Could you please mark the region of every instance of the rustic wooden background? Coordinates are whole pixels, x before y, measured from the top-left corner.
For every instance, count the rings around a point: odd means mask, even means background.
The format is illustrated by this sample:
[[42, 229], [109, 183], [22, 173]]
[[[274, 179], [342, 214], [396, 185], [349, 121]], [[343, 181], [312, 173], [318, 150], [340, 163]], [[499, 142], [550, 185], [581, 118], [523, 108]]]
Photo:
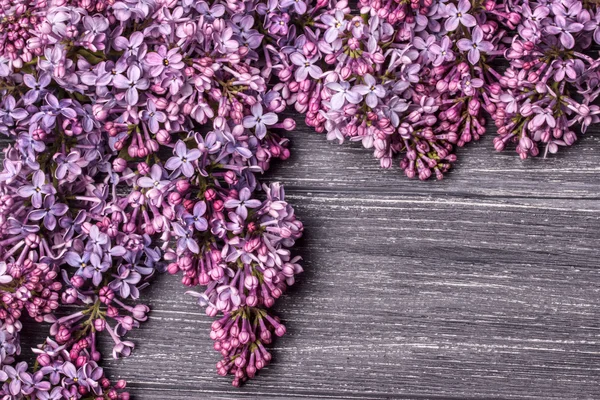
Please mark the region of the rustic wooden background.
[[[264, 179], [284, 182], [291, 203], [306, 226], [305, 233], [296, 250], [303, 256], [305, 272], [275, 308], [288, 327], [288, 334], [274, 344], [274, 363], [241, 389], [230, 387], [230, 379], [217, 376], [214, 367], [219, 358], [208, 336], [211, 321], [184, 292], [178, 277], [162, 276], [143, 294], [152, 307], [151, 320], [130, 335], [138, 347], [131, 358], [103, 363], [113, 376], [128, 379], [134, 399], [237, 399], [241, 398], [392, 399], [600, 399], [600, 246], [600, 134], [588, 133], [575, 146], [547, 159], [520, 160], [514, 152], [494, 153], [491, 132], [480, 142], [461, 149], [455, 169], [441, 182], [408, 181], [398, 169], [381, 171], [369, 152], [356, 144], [334, 145], [305, 126], [298, 117], [298, 129], [291, 134], [293, 156], [288, 162], [276, 164]], [[25, 334], [27, 341], [46, 333]]]

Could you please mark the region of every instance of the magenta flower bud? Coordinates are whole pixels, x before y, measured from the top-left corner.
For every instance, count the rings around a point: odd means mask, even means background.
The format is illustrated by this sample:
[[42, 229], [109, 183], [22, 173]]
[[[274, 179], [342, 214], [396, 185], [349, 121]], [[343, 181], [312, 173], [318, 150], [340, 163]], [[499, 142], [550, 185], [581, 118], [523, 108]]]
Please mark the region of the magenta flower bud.
[[570, 146], [574, 144], [577, 139], [576, 133], [572, 131], [568, 131], [563, 135], [563, 139], [566, 144]]
[[207, 201], [213, 201], [216, 197], [216, 192], [214, 189], [210, 188], [205, 191], [204, 196]]
[[134, 318], [139, 321], [146, 321], [147, 319], [147, 314], [150, 310], [149, 307], [143, 304], [137, 304], [134, 308], [133, 306], [132, 314], [133, 318]]
[[74, 275], [70, 280], [71, 284], [76, 288], [81, 288], [84, 284], [85, 282], [82, 276], [76, 275]]
[[176, 205], [181, 204], [181, 203], [183, 200], [181, 194], [178, 192], [170, 192], [168, 196], [168, 203], [175, 206]]
[[52, 362], [52, 360], [48, 354], [44, 353], [43, 354], [39, 354], [36, 359], [39, 365], [43, 367], [46, 366], [50, 365]]
[[188, 191], [190, 187], [190, 182], [187, 180], [181, 179], [176, 182], [176, 188], [178, 192], [183, 194], [184, 193]]
[[127, 167], [127, 163], [125, 159], [121, 158], [116, 158], [113, 162], [112, 164], [113, 168], [114, 171], [118, 173], [122, 173], [126, 168]]
[[282, 128], [288, 131], [294, 130], [296, 127], [296, 122], [291, 118], [287, 118], [283, 121]]
[[156, 140], [157, 140], [159, 144], [164, 145], [169, 144], [171, 141], [171, 136], [167, 130], [161, 129], [156, 134]]
[[495, 7], [496, 9], [496, 4], [495, 0], [486, 0], [484, 3], [484, 8], [489, 12], [494, 11]]
[[292, 69], [290, 68], [284, 68], [279, 71], [278, 74], [279, 79], [283, 82], [287, 82], [292, 76]]
[[106, 327], [106, 322], [105, 320], [101, 318], [98, 318], [94, 320], [94, 328], [96, 331], [103, 332]]
[[33, 249], [37, 248], [40, 244], [41, 240], [39, 236], [33, 233], [31, 233], [26, 236], [25, 241], [26, 245]]
[[116, 307], [112, 306], [108, 306], [106, 311], [106, 315], [111, 318], [117, 317], [119, 314], [118, 310]]
[[152, 140], [149, 140], [145, 141], [145, 148], [151, 153], [156, 153], [159, 149], [159, 145], [157, 141], [150, 139]]
[[142, 161], [143, 162], [139, 162], [137, 166], [138, 171], [142, 176], [146, 175], [150, 172], [150, 168], [147, 163]]

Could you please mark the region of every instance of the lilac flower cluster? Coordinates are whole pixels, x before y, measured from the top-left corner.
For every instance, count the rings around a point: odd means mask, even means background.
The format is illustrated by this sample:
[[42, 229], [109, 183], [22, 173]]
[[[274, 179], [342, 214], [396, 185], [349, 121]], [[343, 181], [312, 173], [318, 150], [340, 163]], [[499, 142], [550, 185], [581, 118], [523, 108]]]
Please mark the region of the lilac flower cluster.
[[522, 20], [517, 27], [517, 32], [506, 52], [506, 57], [510, 62], [510, 66], [499, 81], [501, 90], [492, 97], [498, 108], [492, 113], [499, 135], [494, 142], [496, 149], [501, 150], [509, 143], [514, 143], [521, 158], [557, 152], [560, 146], [571, 146], [577, 139], [578, 131], [584, 133], [589, 126], [600, 121], [598, 99], [600, 85], [599, 74], [600, 59], [589, 56], [592, 45], [600, 43], [600, 9], [588, 2], [573, 0], [565, 0], [553, 3], [535, 2], [526, 2], [521, 5]]
[[[548, 143], [547, 151], [554, 152], [558, 146], [572, 143], [576, 137], [570, 126], [580, 126], [583, 130], [598, 117], [596, 107], [597, 61], [583, 54], [599, 31], [596, 5], [579, 1], [567, 0], [539, 3], [522, 0], [449, 1], [435, 0], [360, 0], [360, 13], [354, 13], [346, 0], [326, 2], [307, 2], [300, 6], [274, 1], [264, 13], [266, 24], [277, 39], [278, 47], [270, 48], [272, 58], [279, 67], [279, 84], [274, 87], [287, 102], [306, 115], [306, 123], [319, 132], [326, 132], [329, 140], [362, 142], [363, 146], [372, 149], [384, 169], [392, 167], [394, 154], [401, 154], [400, 166], [408, 177], [428, 178], [434, 174], [440, 180], [456, 159], [454, 148], [480, 138], [485, 132], [486, 114], [490, 114], [500, 129], [495, 144], [499, 151], [509, 141], [519, 143], [517, 150], [522, 156], [537, 154], [536, 142]], [[504, 74], [498, 68], [507, 58], [512, 64]], [[577, 92], [583, 93], [583, 101], [576, 101], [570, 94]]]
[[[262, 23], [269, 4], [243, 1], [65, 0], [13, 0], [0, 3], [0, 132], [15, 142], [5, 150], [0, 182], [0, 337], [3, 341], [0, 396], [8, 398], [47, 399], [69, 398], [128, 399], [124, 381], [111, 383], [98, 365], [101, 355], [96, 346], [97, 335], [104, 331], [114, 342], [113, 357], [128, 356], [135, 345], [123, 337], [147, 318], [147, 305], [132, 305], [155, 272], [182, 273], [184, 286], [207, 286], [203, 292], [191, 292], [212, 316], [220, 315], [212, 326], [211, 337], [223, 358], [216, 367], [221, 375], [234, 374], [234, 386], [255, 375], [272, 358], [265, 346], [287, 329], [269, 310], [302, 269], [290, 250], [303, 231], [279, 184], [261, 185], [256, 176], [269, 168], [271, 160], [289, 158], [288, 142], [277, 131], [295, 129], [295, 121], [278, 116], [287, 104], [278, 90], [268, 88], [279, 66], [273, 63], [270, 27]], [[17, 364], [22, 309], [38, 322], [52, 323], [48, 340], [37, 351], [37, 365]], [[61, 305], [71, 305], [69, 314], [57, 319], [53, 312]]]

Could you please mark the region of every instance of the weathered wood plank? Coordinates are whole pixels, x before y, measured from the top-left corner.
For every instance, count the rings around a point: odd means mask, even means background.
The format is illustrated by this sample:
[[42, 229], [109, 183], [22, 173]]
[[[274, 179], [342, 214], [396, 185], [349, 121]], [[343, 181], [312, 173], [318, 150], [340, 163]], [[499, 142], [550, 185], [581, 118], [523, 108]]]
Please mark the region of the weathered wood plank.
[[238, 390], [230, 387], [229, 379], [216, 376], [213, 366], [218, 359], [208, 335], [211, 320], [185, 295], [177, 277], [161, 276], [144, 295], [153, 308], [149, 322], [131, 335], [139, 347], [130, 359], [104, 362], [113, 375], [128, 379], [136, 399], [338, 398], [537, 399], [591, 399], [600, 398], [600, 280], [598, 234], [600, 226], [600, 135], [591, 132], [572, 148], [550, 158], [521, 161], [513, 153], [494, 153], [490, 135], [479, 143], [460, 150], [460, 159], [454, 171], [442, 182], [410, 182], [397, 170], [381, 171], [368, 151], [357, 145], [334, 146], [299, 123], [299, 129], [290, 135], [293, 141], [292, 159], [277, 165], [264, 178], [285, 182], [289, 199], [306, 226], [306, 235], [298, 244], [298, 251], [305, 259], [305, 271], [298, 283], [277, 305], [277, 310], [287, 324], [289, 334], [275, 342], [274, 363], [251, 383]]

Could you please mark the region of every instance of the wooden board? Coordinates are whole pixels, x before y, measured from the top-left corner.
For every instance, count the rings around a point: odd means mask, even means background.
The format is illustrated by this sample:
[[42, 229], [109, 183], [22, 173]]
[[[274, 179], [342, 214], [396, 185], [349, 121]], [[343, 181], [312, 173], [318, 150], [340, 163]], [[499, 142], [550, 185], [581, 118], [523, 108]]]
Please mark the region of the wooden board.
[[[248, 398], [383, 399], [600, 399], [600, 135], [592, 130], [573, 147], [547, 159], [520, 160], [514, 152], [495, 153], [491, 132], [480, 142], [459, 150], [459, 162], [443, 182], [408, 181], [397, 168], [381, 171], [369, 151], [356, 144], [334, 145], [302, 124], [298, 116], [298, 129], [287, 136], [292, 138], [292, 159], [274, 166], [264, 178], [284, 182], [289, 199], [307, 228], [297, 250], [304, 258], [305, 272], [275, 308], [286, 324], [289, 333], [274, 344], [274, 362], [241, 390], [230, 387], [230, 379], [217, 376], [213, 366], [219, 359], [208, 336], [211, 319], [203, 314], [179, 282], [179, 277], [160, 276], [143, 296], [151, 305], [150, 321], [129, 336], [139, 346], [130, 359], [103, 362], [112, 376], [128, 379], [134, 399], [231, 399]], [[43, 332], [33, 332], [24, 340], [31, 345]]]

